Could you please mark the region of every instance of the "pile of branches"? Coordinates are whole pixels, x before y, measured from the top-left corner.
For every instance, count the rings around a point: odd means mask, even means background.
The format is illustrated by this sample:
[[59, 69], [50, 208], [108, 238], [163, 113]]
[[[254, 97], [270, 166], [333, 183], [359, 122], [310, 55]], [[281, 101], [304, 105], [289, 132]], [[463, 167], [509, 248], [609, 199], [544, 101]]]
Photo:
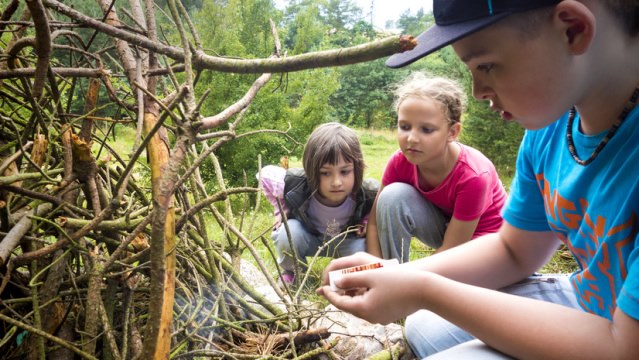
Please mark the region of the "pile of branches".
[[[97, 20], [55, 0], [28, 0], [23, 10], [18, 0], [12, 0], [2, 12], [0, 26], [3, 36], [0, 61], [0, 296], [0, 351], [5, 359], [70, 359], [74, 358], [137, 359], [194, 357], [229, 358], [257, 358], [266, 354], [276, 358], [307, 358], [330, 349], [330, 344], [318, 345], [328, 335], [325, 330], [309, 331], [304, 327], [316, 314], [299, 305], [299, 294], [281, 290], [270, 276], [266, 276], [279, 298], [280, 307], [263, 297], [238, 274], [240, 254], [248, 250], [263, 273], [269, 273], [252, 244], [268, 230], [255, 228], [242, 214], [234, 214], [229, 199], [236, 196], [248, 205], [249, 195], [260, 191], [250, 186], [227, 188], [215, 153], [224, 143], [253, 134], [236, 132], [245, 110], [274, 73], [368, 61], [389, 55], [411, 44], [394, 37], [357, 47], [282, 58], [276, 30], [272, 25], [275, 52], [270, 59], [234, 60], [206, 55], [198, 41], [198, 35], [180, 2], [168, 0], [168, 6], [183, 43], [177, 47], [158, 41], [152, 0], [130, 1], [129, 15], [136, 23], [129, 26], [120, 20], [111, 1], [95, 0], [105, 16]], [[262, 73], [242, 98], [218, 114], [205, 116], [198, 111], [206, 97], [195, 99], [194, 82], [196, 71], [210, 71]], [[109, 70], [100, 56], [108, 52], [94, 49], [72, 30], [80, 26], [111, 36], [121, 68]], [[124, 156], [110, 146], [118, 141], [116, 129], [127, 122], [137, 129], [132, 151]], [[204, 160], [213, 162], [217, 193], [208, 193], [198, 169]], [[95, 116], [102, 93], [119, 108], [112, 119]], [[53, 55], [56, 48], [72, 53], [73, 65], [61, 67]], [[225, 236], [215, 238], [208, 230], [205, 215], [214, 218]], [[116, 74], [127, 80], [128, 88], [115, 88], [111, 81]], [[180, 64], [160, 66], [160, 55]], [[173, 87], [157, 91], [160, 77]], [[177, 81], [176, 71], [184, 72], [184, 82]]]

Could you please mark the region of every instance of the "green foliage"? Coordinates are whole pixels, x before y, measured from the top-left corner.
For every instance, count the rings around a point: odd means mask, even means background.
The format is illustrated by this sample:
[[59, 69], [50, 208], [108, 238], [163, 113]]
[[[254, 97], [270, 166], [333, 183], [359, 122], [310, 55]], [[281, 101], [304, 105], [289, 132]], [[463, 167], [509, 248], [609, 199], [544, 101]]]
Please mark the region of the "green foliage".
[[284, 41], [286, 48], [290, 49], [292, 54], [299, 54], [310, 51], [319, 50], [325, 33], [327, 34], [328, 26], [321, 21], [320, 14], [321, 11], [319, 3], [312, 1], [304, 1], [298, 4], [291, 4], [290, 9], [295, 9], [290, 11], [295, 11], [292, 22], [288, 23], [287, 28], [287, 36]]
[[516, 123], [503, 121], [494, 113], [490, 110], [485, 102], [475, 102], [468, 113], [463, 123], [463, 130], [460, 137], [461, 141], [480, 150], [491, 159], [499, 171], [504, 184], [508, 185], [515, 172], [515, 164], [520, 141], [523, 135], [523, 128]]
[[396, 22], [397, 27], [401, 29], [402, 33], [417, 36], [434, 23], [434, 18], [431, 13], [426, 13], [420, 8], [415, 15], [411, 15], [408, 11], [402, 14]]
[[293, 112], [291, 115], [291, 123], [295, 125], [291, 133], [296, 139], [305, 139], [317, 125], [331, 120], [329, 116], [330, 110], [329, 98], [336, 90], [339, 84], [339, 74], [338, 70], [331, 68], [325, 69], [316, 69], [308, 72], [292, 74], [288, 77], [292, 79], [291, 80], [288, 88], [289, 96], [293, 105]]
[[401, 78], [405, 72], [389, 70], [384, 64], [384, 59], [345, 67], [341, 71], [340, 88], [330, 99], [333, 106], [336, 118], [350, 126], [369, 128], [387, 128], [394, 127], [396, 121], [394, 112], [392, 108], [393, 96], [390, 90], [390, 86]]

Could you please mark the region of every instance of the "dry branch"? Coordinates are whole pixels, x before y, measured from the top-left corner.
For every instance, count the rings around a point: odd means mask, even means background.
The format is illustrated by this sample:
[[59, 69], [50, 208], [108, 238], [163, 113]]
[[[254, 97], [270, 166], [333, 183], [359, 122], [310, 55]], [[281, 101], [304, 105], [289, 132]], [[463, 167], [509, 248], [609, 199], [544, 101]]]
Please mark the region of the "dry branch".
[[48, 69], [50, 56], [51, 56], [51, 36], [46, 15], [45, 10], [40, 0], [27, 0], [26, 3], [33, 19], [36, 34], [35, 39], [35, 45], [37, 56], [37, 61], [32, 92], [34, 98], [40, 98], [44, 87], [44, 83]]
[[[280, 59], [252, 59], [240, 60], [211, 56], [196, 50], [193, 56], [193, 66], [197, 69], [205, 69], [223, 72], [240, 73], [272, 73], [296, 71], [317, 68], [347, 65], [370, 61], [412, 49], [416, 44], [412, 36], [391, 36], [383, 39], [348, 48], [313, 52]], [[155, 42], [145, 37], [97, 21], [55, 0], [42, 0], [45, 6], [63, 14], [82, 24], [98, 30], [106, 34], [129, 43], [183, 62], [185, 59], [183, 49]]]
[[50, 211], [52, 208], [52, 204], [43, 204], [38, 206], [36, 210], [32, 210], [26, 215], [21, 218], [16, 225], [12, 227], [11, 231], [0, 241], [0, 268], [4, 268], [11, 253], [18, 245], [23, 236], [30, 231], [32, 224], [31, 215], [42, 216]]

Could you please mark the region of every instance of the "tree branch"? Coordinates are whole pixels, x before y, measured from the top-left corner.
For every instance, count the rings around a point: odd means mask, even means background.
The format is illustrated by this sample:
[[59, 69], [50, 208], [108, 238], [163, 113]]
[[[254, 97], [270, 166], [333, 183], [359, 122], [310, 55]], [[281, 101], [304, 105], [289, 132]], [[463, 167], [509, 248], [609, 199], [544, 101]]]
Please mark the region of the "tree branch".
[[[200, 51], [196, 51], [193, 57], [194, 67], [198, 69], [208, 69], [222, 72], [243, 73], [271, 73], [297, 71], [315, 68], [340, 66], [370, 61], [412, 49], [417, 45], [412, 36], [391, 36], [386, 38], [347, 48], [313, 52], [280, 59], [231, 59], [207, 55]], [[167, 56], [175, 60], [184, 61], [184, 54], [183, 49], [154, 42], [145, 37], [97, 21], [55, 0], [42, 0], [44, 5], [81, 23], [111, 36], [130, 43]]]

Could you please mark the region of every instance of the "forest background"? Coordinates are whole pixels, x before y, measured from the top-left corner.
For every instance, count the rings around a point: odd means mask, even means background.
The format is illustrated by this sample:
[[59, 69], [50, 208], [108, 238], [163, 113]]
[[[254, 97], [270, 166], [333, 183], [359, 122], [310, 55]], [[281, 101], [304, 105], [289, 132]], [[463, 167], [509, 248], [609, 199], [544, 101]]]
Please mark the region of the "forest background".
[[[271, 0], [95, 0], [0, 0], [0, 237], [0, 351], [6, 359], [55, 359], [204, 358], [309, 358], [318, 352], [330, 353], [332, 344], [296, 343], [308, 324], [322, 315], [322, 308], [309, 307], [300, 289], [279, 289], [269, 238], [272, 208], [261, 196], [255, 176], [261, 166], [277, 162], [283, 154], [298, 162], [306, 136], [319, 124], [336, 120], [358, 130], [371, 176], [379, 177], [388, 156], [396, 147], [392, 134], [395, 124], [390, 87], [414, 70], [458, 79], [471, 95], [470, 75], [448, 47], [399, 71], [384, 67], [385, 58], [405, 45], [403, 36], [373, 27], [352, 0], [290, 0], [282, 10]], [[502, 121], [483, 103], [470, 98], [461, 141], [482, 150], [496, 165], [506, 186], [511, 180], [522, 128]], [[274, 288], [284, 308], [277, 307], [239, 275], [242, 258], [255, 264]], [[418, 34], [434, 22], [430, 12], [403, 13], [391, 26], [402, 34]]]

